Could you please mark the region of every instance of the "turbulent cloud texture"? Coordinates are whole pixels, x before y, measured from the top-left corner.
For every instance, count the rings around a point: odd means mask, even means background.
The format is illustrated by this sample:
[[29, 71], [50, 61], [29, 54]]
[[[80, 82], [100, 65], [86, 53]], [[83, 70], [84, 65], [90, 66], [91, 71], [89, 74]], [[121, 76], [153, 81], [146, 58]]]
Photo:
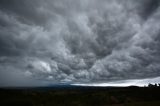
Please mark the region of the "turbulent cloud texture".
[[[119, 80], [123, 80], [145, 78], [156, 77], [160, 76], [160, 9], [159, 0], [31, 0], [1, 0], [0, 3], [0, 85], [3, 86], [12, 84], [21, 85], [22, 81], [28, 84], [34, 82], [41, 85], [46, 82], [54, 83], [67, 82], [65, 83], [79, 82], [83, 83], [98, 82], [105, 82]], [[14, 84], [12, 79], [15, 79]]]

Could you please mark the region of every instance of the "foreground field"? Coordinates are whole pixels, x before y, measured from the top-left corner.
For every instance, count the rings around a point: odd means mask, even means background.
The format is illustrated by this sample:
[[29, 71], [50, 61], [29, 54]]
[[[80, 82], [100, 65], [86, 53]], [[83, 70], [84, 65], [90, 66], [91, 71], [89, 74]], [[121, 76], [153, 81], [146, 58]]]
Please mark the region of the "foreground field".
[[160, 106], [160, 88], [158, 87], [149, 88], [145, 87], [144, 88], [134, 87], [115, 88], [113, 87], [106, 88], [92, 87], [73, 87], [59, 88], [55, 88], [49, 87], [51, 88], [38, 88], [8, 89], [1, 89], [0, 92], [0, 106]]

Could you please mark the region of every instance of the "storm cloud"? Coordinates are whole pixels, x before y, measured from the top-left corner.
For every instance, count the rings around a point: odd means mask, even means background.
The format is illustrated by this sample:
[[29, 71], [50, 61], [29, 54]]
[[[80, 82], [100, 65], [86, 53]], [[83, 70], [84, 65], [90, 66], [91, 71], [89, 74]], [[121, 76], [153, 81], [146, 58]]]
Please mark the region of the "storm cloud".
[[[25, 0], [1, 0], [0, 3], [0, 86], [10, 85], [11, 84], [20, 85], [23, 81], [27, 86], [30, 82], [32, 86], [35, 81], [35, 85], [42, 85], [47, 82], [51, 84], [64, 82], [65, 83], [89, 83], [106, 82], [124, 80], [146, 78], [154, 78], [160, 76], [160, 9], [159, 0], [31, 0], [33, 1]], [[13, 79], [15, 80], [13, 84]]]

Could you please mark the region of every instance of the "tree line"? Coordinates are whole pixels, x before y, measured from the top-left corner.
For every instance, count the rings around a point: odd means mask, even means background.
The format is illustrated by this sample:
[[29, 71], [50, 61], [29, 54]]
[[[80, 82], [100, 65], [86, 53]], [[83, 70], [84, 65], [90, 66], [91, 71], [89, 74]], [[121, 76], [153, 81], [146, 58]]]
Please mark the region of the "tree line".
[[160, 83], [157, 83], [153, 84], [149, 83], [148, 86], [149, 87], [160, 87]]

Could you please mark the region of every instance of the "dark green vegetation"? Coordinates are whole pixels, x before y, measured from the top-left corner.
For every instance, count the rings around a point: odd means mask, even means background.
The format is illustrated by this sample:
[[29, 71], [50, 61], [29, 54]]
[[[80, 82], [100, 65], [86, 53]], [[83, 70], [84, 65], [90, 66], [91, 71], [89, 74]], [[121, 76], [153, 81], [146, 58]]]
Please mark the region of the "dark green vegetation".
[[107, 88], [93, 87], [69, 87], [55, 88], [49, 87], [51, 88], [35, 88], [15, 89], [1, 89], [0, 92], [0, 106], [160, 106], [160, 87], [121, 87], [117, 88], [111, 87]]

